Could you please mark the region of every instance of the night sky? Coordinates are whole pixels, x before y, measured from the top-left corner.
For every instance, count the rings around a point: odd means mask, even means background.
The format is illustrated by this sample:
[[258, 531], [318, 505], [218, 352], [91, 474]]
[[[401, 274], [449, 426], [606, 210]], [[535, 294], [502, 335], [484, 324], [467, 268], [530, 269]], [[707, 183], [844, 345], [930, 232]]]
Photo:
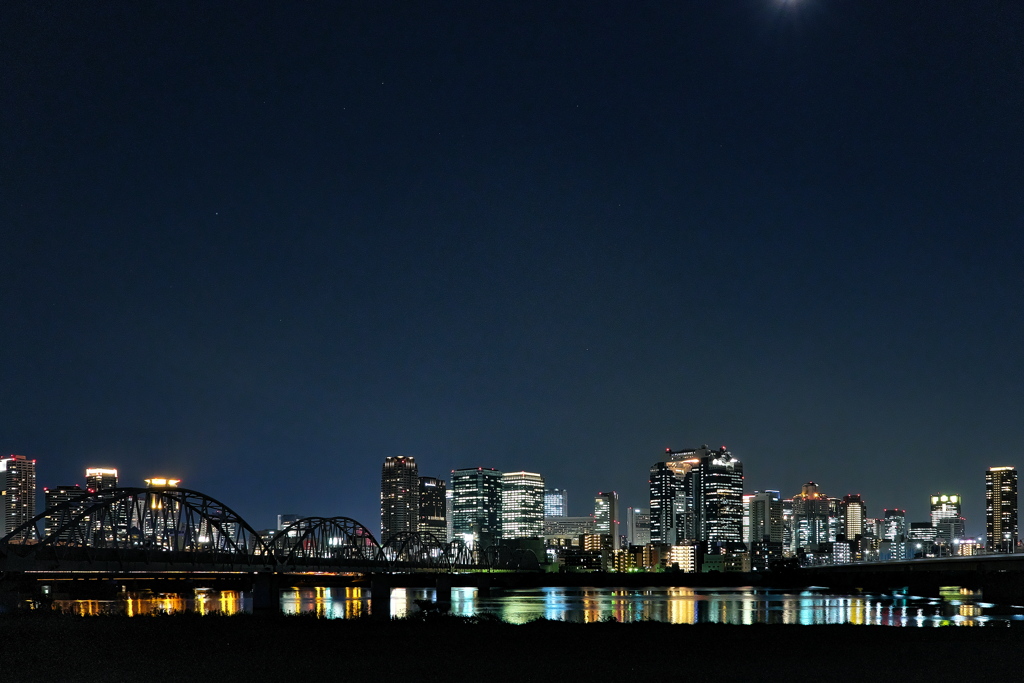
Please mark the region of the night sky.
[[929, 493], [961, 492], [970, 535], [984, 533], [984, 471], [990, 465], [1024, 465], [1024, 3], [1007, 0], [689, 0], [685, 2], [366, 2], [322, 3], [6, 2], [0, 14], [0, 450], [37, 459], [39, 487], [83, 482], [85, 466], [117, 466], [126, 486], [159, 474], [225, 501], [258, 528], [272, 526], [278, 513], [351, 516], [379, 530], [379, 478], [385, 455], [413, 455], [425, 476], [469, 466], [536, 471], [570, 492], [571, 514], [589, 514], [595, 491], [618, 490], [624, 506], [647, 504], [647, 471], [667, 447], [726, 446], [745, 463], [747, 490], [773, 488], [790, 497], [809, 479], [830, 496], [861, 492], [873, 517], [885, 507], [906, 507], [913, 521], [926, 519]]

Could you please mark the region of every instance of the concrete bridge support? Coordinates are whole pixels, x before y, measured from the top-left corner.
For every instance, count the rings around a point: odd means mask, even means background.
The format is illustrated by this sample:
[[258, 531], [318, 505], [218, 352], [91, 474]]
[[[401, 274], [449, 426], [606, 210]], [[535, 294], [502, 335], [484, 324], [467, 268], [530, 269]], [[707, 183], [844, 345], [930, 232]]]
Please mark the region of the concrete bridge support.
[[370, 584], [370, 607], [371, 617], [375, 620], [389, 621], [391, 617], [391, 582], [390, 577], [386, 574], [372, 574]]
[[450, 575], [446, 574], [439, 574], [436, 579], [436, 584], [435, 602], [439, 604], [450, 604], [452, 591], [452, 579]]
[[280, 612], [281, 607], [279, 587], [279, 578], [276, 572], [257, 572], [253, 582], [253, 614], [276, 614]]

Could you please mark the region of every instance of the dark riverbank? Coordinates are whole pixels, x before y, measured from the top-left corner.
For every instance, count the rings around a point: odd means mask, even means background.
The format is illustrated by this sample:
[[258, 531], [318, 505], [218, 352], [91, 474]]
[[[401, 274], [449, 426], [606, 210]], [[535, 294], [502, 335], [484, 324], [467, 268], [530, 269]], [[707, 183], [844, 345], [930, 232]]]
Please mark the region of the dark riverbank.
[[801, 675], [940, 681], [1016, 676], [1024, 665], [1024, 648], [1018, 646], [1024, 630], [1005, 627], [898, 628], [875, 626], [745, 626], [697, 625], [534, 622], [520, 627], [492, 621], [449, 617], [385, 622], [326, 620], [305, 616], [280, 617], [238, 616], [75, 617], [48, 613], [0, 614], [0, 680], [5, 681], [245, 681], [564, 681], [590, 674], [611, 680], [763, 680]]

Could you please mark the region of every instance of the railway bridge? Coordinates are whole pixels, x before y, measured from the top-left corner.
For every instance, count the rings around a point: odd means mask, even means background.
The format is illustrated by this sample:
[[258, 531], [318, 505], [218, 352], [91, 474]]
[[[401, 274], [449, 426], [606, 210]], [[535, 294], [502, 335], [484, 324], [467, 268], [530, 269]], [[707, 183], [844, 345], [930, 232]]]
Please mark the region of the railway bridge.
[[0, 540], [0, 588], [67, 579], [86, 579], [137, 583], [143, 577], [152, 582], [182, 580], [231, 581], [256, 587], [314, 577], [321, 582], [344, 576], [383, 576], [399, 573], [428, 572], [449, 574], [499, 569], [530, 570], [539, 567], [536, 556], [499, 549], [473, 553], [461, 540], [445, 543], [428, 534], [402, 533], [380, 543], [364, 525], [348, 517], [311, 517], [298, 520], [268, 538], [262, 535], [224, 503], [198, 491], [174, 487], [148, 488], [115, 488], [92, 492], [60, 504], [36, 516]]

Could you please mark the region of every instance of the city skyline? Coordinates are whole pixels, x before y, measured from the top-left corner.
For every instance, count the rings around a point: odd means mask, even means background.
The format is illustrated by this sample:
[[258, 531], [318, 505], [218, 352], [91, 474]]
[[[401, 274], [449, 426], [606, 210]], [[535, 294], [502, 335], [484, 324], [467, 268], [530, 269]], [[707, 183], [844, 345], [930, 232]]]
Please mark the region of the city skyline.
[[1024, 253], [1023, 4], [988, 0], [970, 3], [726, 0], [683, 3], [450, 3], [409, 7], [351, 3], [287, 3], [247, 14], [227, 6], [6, 3], [1, 9], [0, 241], [0, 449], [38, 460], [40, 485], [82, 484], [82, 466], [117, 467], [126, 484], [159, 474], [213, 494], [262, 527], [284, 512], [345, 513], [377, 528], [380, 458], [408, 453], [433, 478], [470, 465], [540, 473], [549, 486], [569, 489], [573, 511], [600, 491], [617, 490], [624, 509], [644, 504], [651, 458], [667, 447], [726, 446], [744, 463], [745, 488], [792, 496], [811, 480], [830, 496], [861, 495], [873, 517], [884, 508], [906, 508], [909, 521], [928, 520], [931, 494], [958, 491], [971, 536], [982, 534], [986, 501], [974, 481], [986, 467], [1018, 464], [1024, 451], [1021, 257]]
[[[908, 531], [911, 524], [927, 524], [934, 528], [934, 536], [948, 543], [954, 538], [975, 538], [984, 540], [991, 531], [992, 519], [989, 513], [973, 526], [962, 515], [963, 495], [935, 493], [928, 496], [930, 512], [919, 519], [906, 514], [906, 508], [882, 508], [881, 514], [873, 514], [874, 509], [859, 494], [831, 495], [822, 494], [814, 481], [802, 484], [800, 492], [790, 497], [776, 489], [751, 489], [745, 486], [741, 489], [744, 517], [748, 514], [747, 503], [768, 494], [790, 503], [804, 496], [819, 499], [823, 515], [835, 514], [840, 521], [839, 533], [847, 534], [848, 504], [856, 501], [857, 511], [854, 535], [859, 534], [867, 520], [878, 522], [880, 530], [887, 525], [890, 512], [898, 513], [904, 521], [902, 530]], [[378, 488], [380, 503], [378, 510], [380, 537], [382, 541], [398, 532], [427, 531], [437, 536], [441, 517], [450, 516], [442, 501], [451, 480], [418, 475], [418, 465], [414, 456], [385, 456]], [[673, 544], [676, 539], [676, 531], [661, 531], [655, 504], [653, 519], [650, 505], [673, 498], [677, 495], [669, 482], [677, 478], [681, 492], [684, 476], [692, 471], [698, 475], [702, 459], [710, 461], [724, 455], [725, 460], [737, 463], [742, 481], [742, 464], [723, 447], [716, 452], [705, 447], [673, 451], [670, 447], [664, 451], [682, 467], [664, 472], [665, 483], [659, 483], [658, 469], [664, 462], [651, 467], [648, 482], [649, 496], [639, 505], [620, 503], [617, 491], [594, 493], [594, 506], [588, 507], [583, 516], [598, 520], [601, 516], [598, 502], [605, 496], [614, 496], [620, 538], [630, 537], [629, 515], [634, 509], [643, 510], [650, 526], [647, 535], [653, 534], [653, 542]], [[524, 472], [502, 472], [496, 468], [468, 467], [459, 469], [465, 472], [485, 471], [497, 476], [498, 500], [504, 500], [503, 484], [509, 477], [528, 480], [536, 498], [529, 506], [537, 511], [528, 514], [547, 518], [555, 496], [562, 501], [556, 505], [560, 516], [579, 517], [579, 512], [563, 504], [570, 492], [566, 487], [548, 487], [541, 474]], [[1, 457], [0, 462], [30, 463], [33, 494], [37, 514], [44, 512], [51, 491], [78, 490], [82, 492], [117, 486], [134, 486], [130, 483], [119, 482], [118, 468], [84, 468], [86, 485], [72, 484], [45, 486], [36, 480], [36, 462], [20, 454]], [[1016, 468], [1012, 466], [991, 466], [984, 471], [983, 496], [987, 506], [992, 490], [1006, 489], [1005, 503], [997, 497], [997, 505], [1004, 505], [1002, 528], [1016, 526]], [[297, 518], [313, 514], [306, 509], [301, 513], [278, 511], [272, 512], [265, 506], [254, 519], [263, 519], [269, 515], [278, 521], [276, 525], [256, 524], [260, 528], [279, 528], [282, 517]], [[695, 519], [690, 519], [691, 528], [683, 536], [713, 540], [707, 530], [699, 530]], [[499, 502], [496, 518], [490, 523], [501, 530], [506, 522]], [[1009, 484], [993, 485], [993, 476], [1007, 473], [1013, 477]], [[826, 539], [831, 532], [813, 527], [806, 532], [812, 537]], [[744, 518], [744, 524], [737, 537], [746, 542], [751, 540], [746, 522], [758, 523]], [[150, 487], [154, 481], [174, 482], [168, 485], [179, 486], [181, 479], [146, 479], [141, 482]], [[424, 504], [424, 511], [421, 515], [419, 499], [428, 490], [432, 501]], [[387, 533], [385, 519], [399, 520], [395, 531]], [[688, 505], [696, 509], [693, 493], [687, 478]], [[352, 516], [341, 510], [321, 511], [328, 516]], [[18, 517], [19, 523], [28, 519], [23, 511]], [[762, 512], [761, 523], [763, 527], [766, 512]], [[724, 486], [725, 482], [715, 482], [713, 486]], [[451, 527], [452, 519], [446, 519], [447, 526]], [[694, 482], [700, 482], [700, 476], [694, 476]], [[451, 470], [452, 480], [458, 470]], [[831, 510], [826, 503], [831, 503], [835, 510]], [[983, 525], [979, 531], [973, 527]]]

